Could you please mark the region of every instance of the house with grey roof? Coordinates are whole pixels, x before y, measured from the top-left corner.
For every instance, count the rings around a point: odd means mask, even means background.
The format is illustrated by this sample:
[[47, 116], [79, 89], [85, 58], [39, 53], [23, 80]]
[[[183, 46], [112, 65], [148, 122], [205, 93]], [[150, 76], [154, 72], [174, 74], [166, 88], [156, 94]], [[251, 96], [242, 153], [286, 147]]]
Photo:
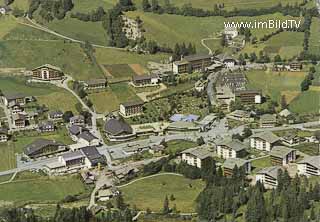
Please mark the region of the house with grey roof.
[[216, 142], [217, 151], [217, 155], [221, 158], [225, 159], [232, 158], [240, 158], [245, 156], [247, 152], [246, 151], [246, 146], [238, 140], [226, 139], [225, 140]]
[[26, 104], [27, 100], [27, 96], [25, 94], [21, 93], [14, 92], [14, 93], [7, 92], [3, 92], [3, 94], [1, 98], [3, 104], [8, 107], [11, 107], [15, 105], [24, 106]]
[[120, 119], [111, 118], [106, 121], [104, 128], [104, 130], [109, 141], [125, 141], [133, 139], [136, 137], [136, 133], [135, 133], [130, 125], [124, 121]]
[[46, 64], [42, 65], [33, 69], [32, 70], [32, 78], [38, 80], [47, 81], [56, 80], [60, 80], [62, 79], [64, 75], [63, 71], [59, 67], [49, 64]]
[[55, 111], [50, 111], [48, 114], [48, 119], [51, 120], [55, 121], [62, 120], [63, 114], [64, 113], [60, 110], [53, 110]]
[[55, 130], [55, 124], [51, 121], [46, 121], [48, 122], [43, 122], [39, 124], [38, 125], [38, 131], [42, 133], [47, 132], [54, 132]]
[[211, 150], [205, 145], [201, 146], [195, 147], [194, 148], [190, 148], [181, 152], [181, 156], [182, 160], [183, 161], [189, 165], [194, 166], [198, 168], [201, 168], [203, 164], [203, 160], [204, 161], [208, 158], [213, 157], [214, 154], [212, 150]]
[[107, 80], [105, 79], [89, 79], [91, 80], [87, 80], [83, 82], [84, 88], [86, 90], [91, 90], [102, 89], [106, 88], [107, 84]]
[[269, 114], [265, 114], [261, 116], [260, 117], [260, 127], [263, 128], [271, 128], [276, 126], [277, 122], [277, 120], [276, 115]]
[[78, 143], [84, 144], [86, 146], [97, 146], [101, 143], [100, 142], [98, 138], [88, 131], [85, 131], [81, 133], [77, 136], [78, 138]]
[[297, 163], [298, 169], [298, 173], [299, 175], [312, 176], [320, 176], [320, 155], [316, 156], [312, 156], [306, 157], [302, 160]]
[[95, 146], [89, 146], [81, 148], [81, 152], [85, 155], [87, 159], [90, 163], [90, 167], [94, 167], [99, 165], [97, 164], [103, 164], [103, 166], [106, 162], [106, 161], [105, 157], [101, 154], [99, 152]]
[[276, 146], [271, 150], [270, 155], [271, 163], [274, 165], [280, 165], [285, 166], [292, 162], [294, 162], [296, 159], [296, 150], [283, 146]]
[[76, 115], [78, 116], [74, 116], [70, 118], [70, 123], [71, 127], [72, 125], [83, 126], [85, 125], [85, 120], [84, 116], [80, 115]]
[[8, 133], [8, 129], [3, 127], [0, 127], [0, 142], [7, 142], [9, 137]]
[[153, 86], [157, 86], [159, 84], [160, 80], [159, 76], [155, 74], [147, 74], [143, 75], [134, 75], [132, 78], [132, 85], [135, 87], [142, 87]]
[[169, 133], [172, 132], [176, 132], [193, 131], [200, 131], [200, 125], [194, 122], [177, 121], [169, 124], [169, 125], [166, 129]]
[[183, 57], [180, 61], [177, 61], [173, 62], [172, 66], [173, 68], [172, 70], [174, 74], [186, 73], [191, 72], [198, 72], [204, 70], [212, 64], [212, 55], [204, 54], [194, 54], [196, 55], [191, 55]]
[[271, 132], [269, 131], [265, 131], [263, 132], [257, 133], [252, 135], [250, 138], [250, 147], [264, 151], [271, 151], [272, 148], [276, 145], [280, 144], [280, 138]]
[[66, 151], [67, 150], [67, 146], [60, 142], [54, 141], [56, 140], [41, 139], [37, 139], [30, 144], [25, 147], [24, 150], [24, 154], [30, 158], [34, 158], [32, 159], [38, 158], [44, 156], [48, 156], [62, 152]]
[[13, 114], [12, 117], [12, 122], [14, 127], [17, 128], [25, 128], [27, 124], [27, 120], [25, 115], [20, 113], [16, 113], [18, 114]]
[[283, 168], [280, 166], [274, 166], [266, 168], [265, 168], [257, 172], [256, 177], [256, 182], [259, 181], [263, 184], [266, 189], [272, 188], [270, 189], [272, 189], [277, 187], [278, 183], [278, 176], [280, 171], [283, 171]]
[[232, 176], [234, 171], [233, 171], [236, 166], [239, 168], [240, 168], [244, 169], [245, 173], [250, 174], [251, 170], [251, 165], [250, 161], [239, 158], [227, 158], [223, 164], [223, 171], [225, 176]]
[[143, 113], [143, 108], [144, 102], [142, 101], [131, 101], [129, 102], [121, 103], [120, 105], [120, 109], [119, 113], [124, 117], [128, 118], [129, 117], [140, 115]]

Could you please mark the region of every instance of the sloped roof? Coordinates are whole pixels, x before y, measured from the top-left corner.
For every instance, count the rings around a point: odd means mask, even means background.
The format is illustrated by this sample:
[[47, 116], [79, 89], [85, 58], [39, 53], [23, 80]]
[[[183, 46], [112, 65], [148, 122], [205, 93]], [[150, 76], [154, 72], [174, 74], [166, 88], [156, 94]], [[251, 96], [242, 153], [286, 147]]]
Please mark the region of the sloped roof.
[[30, 155], [40, 150], [45, 147], [50, 145], [51, 146], [61, 146], [65, 145], [61, 143], [53, 140], [41, 139], [37, 139], [32, 143], [28, 145], [24, 148], [24, 152], [26, 155]]
[[130, 125], [125, 122], [121, 120], [113, 119], [109, 119], [106, 123], [104, 129], [108, 134], [117, 135], [124, 133], [128, 134], [132, 134], [133, 132], [133, 131]]
[[318, 169], [320, 169], [320, 155], [316, 156], [311, 156], [307, 157], [302, 160], [297, 163], [299, 164], [309, 164]]
[[258, 133], [252, 135], [251, 138], [259, 138], [266, 141], [270, 143], [274, 143], [280, 140], [280, 138], [271, 132], [269, 131], [266, 131]]
[[244, 144], [237, 140], [233, 140], [227, 139], [220, 142], [217, 142], [217, 146], [218, 145], [226, 146], [232, 149], [233, 150], [237, 151], [237, 152], [245, 149], [247, 147]]
[[78, 137], [79, 138], [81, 138], [89, 142], [91, 142], [93, 140], [98, 138], [93, 135], [93, 134], [88, 131], [85, 131], [81, 133]]
[[234, 169], [235, 166], [240, 167], [244, 166], [244, 165], [250, 161], [239, 158], [228, 158], [228, 160], [227, 158], [223, 164], [223, 167], [226, 168], [230, 169]]
[[266, 168], [265, 168], [257, 172], [257, 174], [264, 174], [272, 177], [273, 178], [277, 179], [279, 170], [283, 170], [284, 169], [280, 166], [274, 166]]
[[11, 100], [25, 98], [26, 96], [26, 95], [22, 93], [15, 93], [3, 92], [3, 96], [8, 100]]
[[107, 80], [105, 79], [89, 79], [91, 80], [87, 80], [84, 82], [88, 85], [102, 84], [106, 84], [107, 82]]
[[39, 66], [33, 69], [34, 70], [42, 68], [48, 68], [56, 70], [62, 72], [61, 68], [50, 64], [46, 64]]
[[200, 146], [196, 147], [190, 148], [181, 152], [182, 153], [190, 154], [195, 156], [200, 159], [204, 159], [208, 157], [212, 157], [213, 156], [213, 152], [212, 152], [207, 148], [203, 146]]
[[100, 154], [96, 147], [92, 146], [88, 146], [88, 147], [81, 148], [81, 150], [83, 153], [89, 160], [93, 165], [97, 165], [99, 163], [103, 163], [105, 162], [105, 158]]
[[293, 149], [283, 146], [276, 146], [273, 148], [272, 149], [270, 153], [271, 156], [280, 157], [278, 158], [283, 158], [289, 154], [291, 152], [296, 150], [294, 149]]

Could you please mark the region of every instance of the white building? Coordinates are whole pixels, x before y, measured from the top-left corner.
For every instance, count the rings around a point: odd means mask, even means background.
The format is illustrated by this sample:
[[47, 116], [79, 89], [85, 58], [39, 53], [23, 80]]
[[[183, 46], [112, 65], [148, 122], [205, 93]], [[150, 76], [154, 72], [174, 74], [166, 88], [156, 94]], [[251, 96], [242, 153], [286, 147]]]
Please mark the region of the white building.
[[270, 155], [271, 163], [274, 165], [280, 165], [285, 166], [292, 162], [296, 160], [296, 150], [283, 146], [276, 146], [271, 150]]
[[280, 138], [271, 132], [270, 131], [266, 131], [264, 132], [258, 133], [251, 136], [250, 139], [250, 148], [253, 148], [265, 151], [271, 151], [272, 147], [279, 143], [280, 139]]
[[310, 156], [305, 158], [297, 163], [298, 169], [298, 174], [302, 175], [311, 176], [320, 176], [320, 155], [318, 156]]
[[225, 27], [224, 33], [226, 40], [231, 40], [238, 36], [239, 33], [238, 32], [236, 27], [234, 26], [230, 26], [232, 27]]
[[196, 147], [188, 149], [182, 152], [181, 151], [182, 157], [182, 161], [186, 162], [189, 165], [194, 166], [198, 168], [201, 168], [204, 160], [208, 158], [213, 156], [213, 152], [210, 151], [207, 146], [198, 146], [200, 147]]
[[271, 167], [265, 168], [257, 172], [256, 177], [256, 182], [259, 181], [263, 184], [265, 188], [276, 188], [278, 184], [278, 180], [277, 180], [279, 172], [279, 171], [283, 170], [282, 167], [278, 166], [273, 166]]
[[225, 140], [227, 141], [218, 142], [217, 145], [217, 155], [221, 158], [225, 159], [232, 158], [237, 158], [242, 157], [244, 156], [246, 152], [244, 144], [243, 145], [240, 141], [234, 140]]

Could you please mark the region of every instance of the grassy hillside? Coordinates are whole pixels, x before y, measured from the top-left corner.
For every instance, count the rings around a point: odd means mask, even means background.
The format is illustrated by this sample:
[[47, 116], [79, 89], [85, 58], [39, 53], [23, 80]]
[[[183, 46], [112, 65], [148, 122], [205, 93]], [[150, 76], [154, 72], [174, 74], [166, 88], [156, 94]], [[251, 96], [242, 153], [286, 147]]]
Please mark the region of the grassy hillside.
[[275, 101], [280, 102], [281, 95], [285, 95], [288, 103], [293, 99], [300, 94], [300, 84], [305, 76], [305, 72], [276, 72], [256, 70], [251, 70], [246, 73], [247, 78], [249, 82], [249, 88], [256, 89], [262, 89], [263, 93], [270, 96]]
[[311, 26], [311, 33], [309, 41], [309, 51], [310, 53], [320, 55], [320, 18], [313, 18]]
[[293, 112], [306, 114], [307, 113], [313, 113], [317, 114], [319, 113], [320, 105], [320, 91], [313, 90], [309, 90], [302, 93], [291, 102], [289, 106], [289, 109], [293, 111]]
[[[206, 17], [202, 18], [198, 17], [190, 17], [164, 14], [160, 15], [152, 13], [146, 13], [139, 11], [125, 13], [130, 17], [134, 18], [138, 16], [142, 19], [144, 28], [146, 32], [144, 34], [146, 38], [155, 40], [163, 45], [168, 45], [172, 47], [177, 43], [184, 42], [191, 42], [196, 44], [198, 51], [208, 52], [200, 43], [201, 39], [213, 36], [215, 33], [220, 32], [224, 29], [224, 21], [244, 21], [253, 22], [254, 20], [261, 21], [266, 21], [269, 19], [278, 19], [282, 20], [292, 18], [290, 17], [286, 17], [278, 13], [274, 14], [254, 17], [235, 17], [226, 19], [222, 17]], [[264, 35], [275, 31], [275, 29], [253, 29], [252, 34], [258, 38], [260, 38]]]
[[59, 66], [67, 73], [71, 75], [76, 79], [85, 79], [103, 77], [98, 67], [91, 63], [79, 45], [75, 43], [68, 43], [61, 41], [50, 42], [42, 41], [0, 41], [0, 67], [25, 67], [29, 69], [48, 63]]

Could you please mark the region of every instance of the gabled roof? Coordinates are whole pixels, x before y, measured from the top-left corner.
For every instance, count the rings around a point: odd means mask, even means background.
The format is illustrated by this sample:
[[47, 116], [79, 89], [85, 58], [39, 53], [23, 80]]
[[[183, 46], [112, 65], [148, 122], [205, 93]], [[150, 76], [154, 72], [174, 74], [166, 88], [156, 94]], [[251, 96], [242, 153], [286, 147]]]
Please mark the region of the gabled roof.
[[61, 68], [50, 64], [46, 64], [39, 66], [33, 69], [34, 70], [42, 68], [47, 68], [56, 70], [62, 72]]
[[85, 131], [81, 133], [78, 137], [79, 138], [81, 138], [89, 142], [93, 141], [94, 140], [98, 138], [96, 137], [88, 131]]
[[77, 135], [81, 133], [82, 129], [82, 127], [75, 125], [73, 125], [69, 127], [69, 133], [73, 135]]
[[89, 160], [93, 165], [97, 165], [99, 163], [104, 163], [105, 161], [105, 159], [94, 146], [90, 146], [82, 148], [81, 149], [81, 150], [83, 153]]
[[76, 150], [78, 151], [70, 152], [66, 153], [62, 155], [62, 157], [65, 161], [69, 161], [77, 159], [84, 158], [85, 156], [80, 150]]
[[143, 105], [145, 103], [142, 101], [133, 101], [129, 102], [121, 103], [121, 105], [125, 106], [123, 107], [128, 107], [140, 105]]
[[223, 164], [223, 167], [226, 168], [230, 169], [234, 169], [235, 166], [239, 167], [238, 168], [243, 166], [247, 163], [250, 162], [250, 161], [239, 158], [228, 158], [228, 160], [227, 158]]
[[219, 145], [226, 146], [237, 152], [245, 149], [247, 147], [244, 144], [237, 140], [230, 140], [227, 139], [220, 142], [217, 142], [218, 147]]
[[50, 111], [49, 114], [50, 117], [58, 116], [62, 116], [63, 114], [63, 112], [59, 110], [54, 110], [56, 111]]
[[271, 114], [265, 114], [261, 116], [260, 119], [261, 122], [268, 122], [272, 121], [275, 122], [276, 120], [276, 116], [275, 116]]
[[65, 145], [61, 143], [53, 140], [41, 139], [37, 139], [32, 143], [28, 145], [24, 148], [24, 152], [26, 155], [30, 155], [40, 150], [45, 147], [50, 145], [51, 146], [63, 146]]
[[104, 128], [107, 133], [113, 135], [118, 135], [123, 133], [128, 134], [132, 134], [133, 132], [133, 131], [130, 125], [125, 122], [121, 120], [113, 119], [109, 119], [106, 123]]
[[107, 80], [105, 79], [89, 79], [91, 80], [87, 80], [84, 82], [88, 85], [105, 84], [107, 83]]
[[295, 149], [293, 149], [283, 146], [276, 146], [273, 148], [272, 149], [270, 153], [271, 156], [280, 157], [278, 158], [283, 158], [287, 156], [287, 155], [293, 151], [295, 151]]
[[37, 126], [40, 128], [45, 128], [50, 127], [54, 128], [54, 123], [52, 121], [48, 121], [46, 122], [42, 122]]
[[196, 147], [190, 148], [181, 152], [181, 153], [190, 154], [197, 157], [198, 158], [202, 160], [213, 156], [213, 152], [210, 151], [207, 147], [203, 146], [200, 146]]
[[276, 142], [280, 140], [280, 138], [271, 132], [269, 131], [266, 131], [258, 133], [252, 135], [251, 138], [259, 138], [266, 141], [267, 142], [271, 143], [271, 144]]
[[299, 164], [308, 164], [318, 169], [320, 169], [320, 155], [316, 156], [311, 156], [307, 157], [302, 160], [297, 163]]
[[3, 92], [3, 96], [8, 100], [12, 100], [25, 98], [26, 96], [25, 94], [21, 93], [15, 93]]
[[257, 172], [257, 174], [262, 174], [267, 175], [275, 179], [277, 179], [279, 171], [279, 170], [283, 170], [284, 169], [280, 166], [273, 166], [271, 167], [265, 168]]

